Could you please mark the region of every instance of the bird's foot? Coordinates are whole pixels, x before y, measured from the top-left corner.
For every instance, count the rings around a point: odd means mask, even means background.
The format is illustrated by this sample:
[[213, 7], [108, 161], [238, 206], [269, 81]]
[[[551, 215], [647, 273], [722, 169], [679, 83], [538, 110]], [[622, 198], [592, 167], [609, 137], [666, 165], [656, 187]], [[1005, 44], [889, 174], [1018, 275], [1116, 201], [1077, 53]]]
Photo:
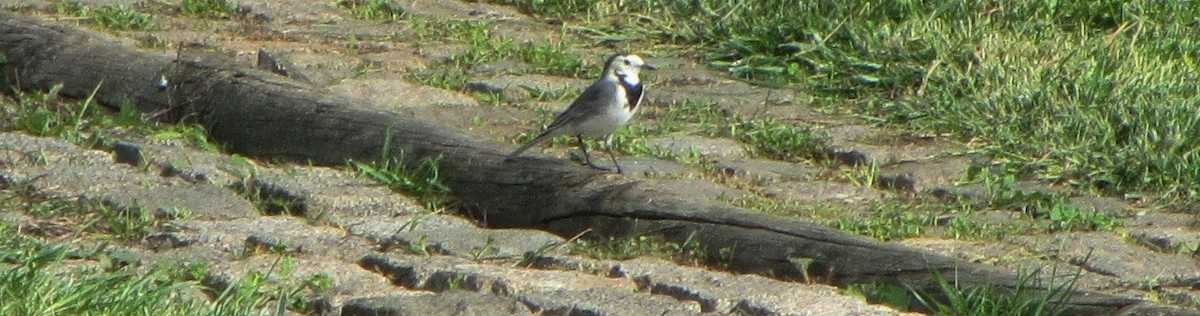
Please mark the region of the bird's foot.
[[588, 163], [584, 164], [594, 169], [615, 172], [622, 175], [623, 171], [620, 167], [621, 166], [611, 167], [603, 166], [590, 163]]
[[587, 157], [583, 155], [576, 151], [570, 151], [571, 159], [572, 160], [579, 162], [584, 165], [588, 166], [594, 169], [607, 171], [619, 173], [623, 173], [622, 169], [618, 164], [614, 167], [610, 167], [599, 165], [594, 163]]

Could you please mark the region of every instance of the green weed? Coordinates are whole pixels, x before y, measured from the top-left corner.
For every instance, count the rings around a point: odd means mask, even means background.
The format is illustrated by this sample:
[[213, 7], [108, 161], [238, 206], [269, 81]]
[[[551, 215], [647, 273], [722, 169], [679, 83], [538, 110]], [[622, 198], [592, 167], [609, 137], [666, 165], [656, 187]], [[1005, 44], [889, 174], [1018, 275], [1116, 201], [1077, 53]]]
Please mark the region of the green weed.
[[[151, 310], [158, 315], [275, 315], [281, 310], [267, 304], [273, 299], [290, 298], [308, 297], [299, 294], [328, 289], [328, 278], [315, 275], [304, 280], [301, 285], [268, 287], [265, 278], [248, 278], [223, 289], [214, 289], [200, 284], [207, 274], [204, 264], [190, 264], [180, 267], [167, 264], [140, 268], [135, 262], [119, 260], [117, 255], [102, 248], [92, 249], [74, 248], [68, 245], [49, 245], [17, 233], [16, 229], [0, 222], [0, 256], [6, 264], [0, 266], [0, 297], [5, 303], [0, 305], [0, 315], [139, 315]], [[197, 299], [188, 294], [193, 288], [214, 293], [212, 300]], [[295, 300], [290, 300], [294, 306], [302, 306]]]
[[982, 224], [963, 216], [957, 216], [950, 219], [946, 222], [944, 236], [950, 238], [961, 240], [999, 240], [1005, 236], [1017, 234], [1025, 232], [1029, 230], [1018, 225], [996, 225]]
[[131, 105], [127, 103], [119, 104], [115, 112], [97, 104], [92, 96], [78, 102], [70, 102], [57, 96], [62, 85], [58, 85], [45, 92], [26, 92], [14, 94], [14, 100], [2, 100], [0, 104], [7, 115], [0, 117], [0, 130], [9, 131], [21, 131], [32, 135], [59, 138], [83, 146], [106, 145], [114, 141], [116, 136], [126, 131], [148, 136], [150, 140], [181, 145], [215, 152], [220, 151], [220, 146], [210, 141], [204, 128], [197, 124], [172, 124], [160, 123], [147, 120]]
[[704, 261], [707, 257], [697, 242], [690, 242], [681, 244], [668, 241], [653, 235], [642, 235], [640, 236], [600, 238], [583, 238], [575, 239], [568, 246], [569, 253], [576, 255], [581, 255], [599, 259], [622, 260], [645, 256], [662, 258], [682, 263], [697, 265]]
[[155, 216], [148, 210], [141, 206], [121, 207], [110, 205], [106, 203], [90, 202], [95, 208], [99, 216], [96, 223], [96, 230], [106, 232], [121, 240], [132, 242], [141, 241], [151, 230], [151, 228], [157, 224]]
[[205, 18], [212, 18], [229, 19], [244, 14], [245, 10], [241, 8], [235, 3], [225, 0], [184, 0], [180, 8], [180, 12], [186, 15], [195, 16]]
[[902, 310], [908, 310], [911, 304], [911, 300], [909, 294], [909, 290], [905, 288], [887, 284], [850, 284], [843, 290], [848, 294], [863, 298], [870, 302], [887, 305]]
[[[439, 174], [439, 159], [435, 158], [422, 159], [413, 167], [409, 167], [404, 164], [404, 157], [398, 158], [385, 158], [373, 163], [349, 162], [350, 166], [361, 174], [388, 186], [392, 190], [414, 196], [425, 202], [431, 208], [437, 208], [449, 202], [450, 188], [441, 182]], [[386, 150], [384, 156], [387, 157]]]
[[500, 61], [521, 63], [521, 66], [508, 69], [511, 73], [532, 73], [578, 77], [590, 74], [594, 71], [586, 66], [581, 56], [570, 51], [571, 43], [562, 41], [518, 43], [511, 39], [503, 38], [490, 34], [491, 22], [480, 20], [449, 20], [418, 17], [410, 17], [405, 19], [411, 27], [419, 43], [434, 41], [443, 44], [460, 44], [465, 46], [465, 50], [446, 59], [438, 71], [419, 72], [411, 77], [414, 81], [441, 88], [463, 91], [470, 74], [477, 66]]
[[41, 196], [25, 184], [15, 184], [16, 189], [0, 190], [0, 207], [19, 210], [34, 217], [50, 219], [57, 218], [64, 219], [82, 227], [82, 230], [91, 233], [94, 238], [109, 238], [120, 241], [135, 242], [142, 240], [160, 221], [152, 211], [138, 205], [123, 207], [107, 202], [85, 198], [46, 198]]
[[55, 5], [56, 11], [61, 14], [66, 14], [82, 18], [86, 21], [96, 25], [102, 29], [110, 31], [141, 31], [152, 30], [156, 28], [156, 24], [152, 14], [140, 12], [136, 9], [122, 5], [109, 5], [93, 7], [74, 2], [60, 2]]
[[870, 237], [884, 241], [921, 236], [926, 228], [934, 225], [931, 218], [916, 214], [892, 212], [882, 212], [879, 216], [863, 220], [849, 219], [839, 219], [833, 223], [834, 227], [840, 230]]
[[1049, 221], [1048, 231], [1103, 230], [1111, 230], [1121, 225], [1119, 220], [1110, 215], [1092, 210], [1083, 210], [1071, 204], [1068, 197], [1062, 194], [1022, 190], [1016, 187], [1016, 176], [1011, 173], [1004, 173], [994, 176], [990, 169], [984, 168], [976, 177], [981, 179], [988, 191], [987, 200], [988, 207], [1018, 211], [1033, 218], [1044, 219]]
[[16, 108], [11, 110], [12, 114], [4, 121], [6, 129], [13, 129], [23, 131], [36, 136], [45, 136], [54, 137], [77, 143], [83, 142], [89, 138], [88, 131], [95, 122], [91, 119], [96, 116], [96, 105], [91, 97], [75, 104], [68, 104], [60, 101], [57, 97], [58, 92], [62, 86], [57, 84], [47, 92], [21, 93], [16, 95], [17, 100]]
[[357, 18], [365, 20], [372, 20], [395, 21], [400, 20], [406, 16], [406, 10], [400, 5], [387, 0], [337, 0], [335, 5], [348, 11]]
[[918, 302], [931, 309], [936, 315], [1063, 315], [1068, 312], [1066, 300], [1076, 289], [1076, 283], [1082, 272], [1078, 269], [1064, 280], [1056, 280], [1057, 264], [1049, 272], [1050, 278], [1043, 277], [1042, 271], [1020, 271], [1013, 287], [985, 286], [968, 287], [959, 284], [957, 279], [947, 279], [946, 276], [936, 271], [932, 272], [935, 279], [941, 289], [941, 293], [914, 293]]
[[1106, 214], [1094, 211], [1085, 211], [1071, 205], [1064, 199], [1056, 199], [1052, 203], [1046, 216], [1051, 223], [1050, 231], [1057, 231], [1096, 230], [1112, 230], [1122, 224], [1119, 221]]
[[467, 84], [471, 79], [465, 71], [465, 69], [452, 67], [443, 69], [418, 70], [408, 73], [407, 78], [412, 81], [418, 83], [428, 86], [451, 90], [459, 90], [465, 88]]
[[127, 270], [105, 271], [101, 269], [78, 269], [65, 273], [52, 271], [61, 264], [71, 252], [66, 248], [45, 245], [10, 232], [14, 235], [7, 235], [3, 255], [5, 261], [13, 264], [0, 266], [0, 298], [6, 302], [0, 306], [0, 314], [11, 315], [47, 315], [92, 313], [99, 314], [129, 313], [141, 310], [154, 310], [181, 314], [186, 311], [177, 305], [181, 289], [193, 285], [185, 282], [173, 282], [156, 275], [139, 275]]
[[747, 145], [748, 152], [754, 157], [758, 157], [789, 161], [800, 161], [808, 159], [823, 159], [829, 154], [829, 146], [825, 138], [808, 129], [767, 118], [769, 119], [744, 120], [729, 126], [729, 134]]

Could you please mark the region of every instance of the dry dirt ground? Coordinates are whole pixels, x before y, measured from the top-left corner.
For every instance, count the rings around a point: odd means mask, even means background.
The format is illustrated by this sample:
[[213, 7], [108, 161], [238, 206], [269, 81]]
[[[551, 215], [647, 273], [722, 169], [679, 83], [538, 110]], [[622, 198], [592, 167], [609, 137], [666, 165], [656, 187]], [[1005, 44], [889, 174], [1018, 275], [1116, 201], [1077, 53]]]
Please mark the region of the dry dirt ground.
[[[646, 315], [747, 312], [753, 314], [898, 314], [891, 308], [870, 304], [830, 286], [779, 281], [759, 276], [730, 274], [653, 259], [619, 261], [594, 260], [550, 251], [532, 261], [522, 255], [564, 242], [564, 238], [533, 230], [491, 230], [454, 215], [432, 214], [417, 203], [344, 169], [247, 163], [241, 158], [131, 139], [122, 150], [141, 153], [144, 165], [123, 160], [124, 153], [84, 149], [59, 140], [0, 133], [0, 176], [13, 183], [28, 183], [40, 194], [53, 197], [88, 197], [161, 210], [188, 209], [194, 216], [164, 225], [143, 242], [122, 246], [139, 260], [208, 260], [215, 263], [212, 276], [226, 280], [270, 268], [278, 256], [268, 251], [246, 253], [248, 249], [287, 247], [297, 262], [295, 274], [328, 273], [336, 286], [321, 302], [324, 310], [350, 315], [390, 312], [431, 313], [451, 308], [472, 314], [581, 313]], [[873, 127], [854, 117], [808, 107], [803, 92], [765, 88], [735, 81], [689, 57], [659, 53], [646, 56], [662, 70], [647, 74], [649, 107], [634, 124], [654, 124], [655, 112], [688, 99], [715, 103], [728, 114], [773, 117], [790, 123], [814, 127], [828, 134], [840, 159], [835, 162], [790, 162], [753, 158], [733, 139], [682, 135], [656, 137], [646, 142], [680, 153], [696, 152], [704, 164], [688, 164], [648, 157], [622, 157], [629, 174], [698, 195], [753, 196], [867, 213], [880, 201], [917, 198], [952, 192], [968, 195], [980, 188], [955, 186], [981, 158], [961, 154], [968, 147], [954, 140]], [[163, 43], [152, 50], [175, 55], [184, 46], [214, 52], [253, 67], [261, 49], [292, 65], [290, 70], [315, 84], [481, 137], [507, 142], [520, 133], [536, 129], [547, 115], [570, 101], [533, 101], [524, 86], [550, 91], [582, 88], [588, 80], [484, 70], [470, 75], [471, 87], [504, 95], [500, 104], [483, 104], [464, 92], [428, 87], [408, 79], [407, 73], [439, 67], [441, 60], [464, 49], [461, 45], [418, 44], [406, 23], [360, 21], [328, 1], [248, 0], [239, 2], [248, 12], [245, 18], [206, 20], [169, 14], [157, 16], [161, 30], [117, 33], [131, 44]], [[1193, 254], [1200, 242], [1195, 215], [1142, 210], [1139, 205], [1116, 198], [1079, 196], [1072, 201], [1117, 216], [1125, 225], [1113, 231], [1055, 233], [1004, 236], [997, 240], [976, 241], [929, 237], [893, 241], [953, 256], [1015, 270], [1060, 265], [1083, 268], [1082, 287], [1194, 309], [1200, 296], [1200, 265]], [[562, 34], [558, 26], [523, 15], [512, 7], [461, 1], [404, 1], [407, 13], [437, 19], [485, 19], [493, 21], [490, 35], [522, 41], [549, 41]], [[51, 239], [72, 234], [71, 225], [8, 210], [0, 212], [1, 219]], [[867, 186], [839, 177], [854, 161], [876, 161], [880, 176], [906, 180], [898, 190]], [[252, 187], [288, 199], [303, 211], [289, 215], [263, 212], [231, 187]], [[0, 7], [75, 24], [75, 20], [53, 14], [49, 3], [17, 1]], [[612, 47], [578, 48], [595, 68]], [[1020, 214], [1000, 211], [970, 215], [997, 221], [1015, 220]], [[84, 3], [138, 5], [135, 1], [97, 0]], [[521, 67], [520, 63], [497, 63], [476, 69]], [[565, 145], [543, 154], [567, 157]], [[436, 254], [425, 255], [406, 250], [420, 245]], [[23, 153], [38, 152], [43, 156], [35, 162]], [[1054, 186], [1034, 184], [1030, 188], [1056, 190]]]

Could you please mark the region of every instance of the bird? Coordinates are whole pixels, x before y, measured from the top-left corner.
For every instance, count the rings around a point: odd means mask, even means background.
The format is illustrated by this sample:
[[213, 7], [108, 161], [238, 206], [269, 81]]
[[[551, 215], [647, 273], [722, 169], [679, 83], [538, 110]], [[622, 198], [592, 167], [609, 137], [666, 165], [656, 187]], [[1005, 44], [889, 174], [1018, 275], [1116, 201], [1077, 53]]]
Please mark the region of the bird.
[[639, 76], [639, 72], [644, 69], [653, 70], [658, 68], [646, 63], [643, 58], [635, 54], [615, 54], [607, 59], [602, 75], [593, 83], [560, 114], [534, 139], [524, 144], [507, 156], [506, 160], [512, 160], [533, 146], [560, 135], [570, 135], [575, 137], [582, 151], [584, 163], [593, 168], [604, 170], [612, 170], [593, 164], [587, 152], [587, 145], [584, 141], [584, 137], [605, 138], [604, 148], [608, 153], [618, 174], [623, 172], [612, 151], [612, 134], [625, 125], [634, 115], [643, 99], [645, 90]]

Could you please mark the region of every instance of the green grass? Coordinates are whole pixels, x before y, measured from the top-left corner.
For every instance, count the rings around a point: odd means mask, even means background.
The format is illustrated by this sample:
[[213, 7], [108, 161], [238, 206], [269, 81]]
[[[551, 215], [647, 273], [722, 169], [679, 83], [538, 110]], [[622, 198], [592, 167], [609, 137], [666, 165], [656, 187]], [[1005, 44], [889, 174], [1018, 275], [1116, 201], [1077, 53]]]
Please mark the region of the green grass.
[[[108, 240], [128, 243], [139, 242], [164, 218], [158, 218], [153, 211], [140, 206], [123, 207], [97, 200], [82, 198], [43, 198], [26, 184], [18, 183], [8, 189], [0, 190], [0, 209], [21, 210], [28, 215], [41, 219], [63, 219], [70, 226], [78, 227], [79, 231], [72, 233], [77, 234], [86, 233], [92, 240]], [[183, 216], [181, 213], [174, 216]]]
[[[327, 291], [330, 286], [328, 277], [319, 275], [302, 278], [288, 278], [289, 282], [272, 284], [268, 279], [284, 277], [287, 271], [279, 271], [275, 275], [255, 273], [224, 288], [213, 288], [201, 284], [207, 273], [203, 265], [192, 264], [180, 266], [168, 265], [140, 266], [136, 263], [120, 259], [120, 255], [103, 248], [83, 248], [71, 245], [51, 245], [17, 233], [16, 229], [6, 223], [0, 224], [0, 269], [0, 315], [143, 315], [150, 311], [155, 315], [275, 315], [282, 307], [303, 312], [305, 304], [299, 299], [310, 299], [312, 293]], [[211, 294], [211, 299], [198, 299], [188, 293], [196, 290]]]
[[670, 260], [684, 264], [698, 265], [709, 257], [698, 243], [692, 242], [682, 244], [664, 240], [660, 237], [651, 235], [641, 235], [643, 236], [580, 238], [571, 240], [568, 246], [568, 252], [572, 254], [607, 260], [625, 260], [640, 257], [655, 257]]
[[59, 13], [75, 16], [81, 18], [86, 22], [93, 24], [104, 30], [111, 31], [144, 31], [156, 29], [156, 23], [152, 14], [140, 11], [136, 8], [120, 5], [107, 5], [94, 7], [74, 2], [57, 2], [54, 9]]
[[300, 216], [315, 220], [319, 220], [319, 214], [306, 214], [302, 204], [293, 197], [285, 196], [281, 196], [276, 192], [269, 192], [265, 191], [255, 183], [253, 177], [244, 177], [243, 180], [228, 188], [234, 191], [243, 198], [249, 201], [254, 208], [262, 215], [272, 216], [279, 215]]
[[1005, 209], [1019, 212], [1032, 218], [1045, 219], [1049, 221], [1048, 231], [1105, 230], [1111, 230], [1121, 225], [1120, 221], [1111, 215], [1092, 210], [1082, 209], [1071, 204], [1068, 196], [1060, 193], [1051, 193], [1027, 190], [1022, 190], [1016, 187], [1016, 176], [1010, 173], [995, 175], [988, 169], [983, 169], [976, 177], [984, 184], [987, 190], [986, 207], [1000, 209]]
[[801, 161], [815, 159], [826, 159], [830, 152], [830, 146], [824, 136], [808, 128], [786, 123], [770, 118], [764, 119], [742, 120], [734, 124], [729, 124], [729, 135], [747, 145], [747, 153], [752, 157], [767, 158], [786, 161]]
[[[463, 21], [413, 17], [406, 20], [411, 25], [417, 41], [422, 43], [455, 44], [465, 45], [464, 51], [450, 56], [435, 70], [414, 72], [409, 79], [430, 86], [454, 90], [464, 90], [471, 73], [479, 66], [497, 62], [518, 62], [517, 66], [504, 71], [508, 73], [519, 74], [541, 74], [576, 77], [591, 77], [600, 71], [586, 64], [583, 57], [570, 50], [572, 43], [563, 41], [553, 42], [536, 41], [528, 43], [518, 43], [513, 40], [493, 35], [490, 30], [491, 22], [479, 20], [467, 20]], [[593, 63], [599, 63], [603, 57], [598, 56]]]
[[640, 127], [626, 128], [615, 137], [619, 142], [629, 141], [636, 142], [646, 136], [685, 133], [713, 137], [723, 137], [735, 139], [742, 143], [749, 157], [791, 161], [800, 161], [812, 159], [824, 159], [829, 150], [826, 137], [814, 130], [770, 118], [748, 118], [737, 115], [725, 115], [713, 104], [691, 101], [670, 106], [653, 127], [642, 123]]
[[[1055, 265], [1048, 272], [1039, 270], [1031, 271], [1019, 271], [1015, 285], [1011, 288], [992, 286], [967, 287], [960, 285], [956, 279], [950, 279], [938, 272], [934, 272], [934, 278], [938, 283], [942, 293], [915, 293], [918, 301], [932, 309], [935, 315], [992, 315], [996, 316], [1009, 315], [1065, 315], [1069, 312], [1066, 301], [1072, 292], [1077, 290], [1077, 282], [1082, 274], [1081, 270], [1075, 269], [1074, 273], [1065, 277], [1056, 275], [1059, 266]], [[942, 300], [934, 300], [933, 297], [942, 297]]]
[[[846, 293], [864, 298], [871, 302], [883, 304], [903, 310], [918, 307], [927, 310], [934, 315], [990, 315], [994, 316], [1013, 315], [1067, 315], [1068, 309], [1064, 301], [1070, 293], [1076, 290], [1076, 283], [1081, 274], [1078, 269], [1074, 274], [1064, 277], [1047, 277], [1040, 270], [1019, 272], [1014, 287], [984, 286], [968, 287], [960, 284], [955, 276], [950, 278], [937, 271], [930, 272], [940, 291], [933, 293], [927, 293], [889, 284], [853, 284], [844, 289]], [[1055, 271], [1051, 271], [1046, 274], [1054, 275]], [[1057, 270], [1057, 266], [1050, 269]]]
[[220, 150], [219, 146], [210, 141], [204, 128], [197, 124], [170, 124], [154, 122], [146, 119], [128, 103], [122, 104], [115, 111], [99, 106], [92, 97], [75, 102], [60, 98], [57, 95], [62, 86], [56, 86], [45, 92], [20, 92], [12, 98], [4, 97], [0, 102], [0, 109], [5, 115], [0, 118], [0, 131], [21, 131], [32, 135], [59, 138], [83, 146], [106, 145], [116, 140], [117, 135], [128, 132], [144, 135], [152, 142], [174, 144], [216, 152]]
[[179, 8], [180, 12], [186, 15], [204, 18], [229, 19], [243, 14], [246, 12], [236, 4], [227, 0], [184, 0]]
[[415, 197], [424, 202], [429, 209], [434, 210], [442, 208], [451, 202], [450, 193], [450, 188], [442, 182], [439, 173], [439, 158], [428, 158], [419, 160], [412, 166], [405, 165], [403, 153], [398, 157], [391, 157], [388, 151], [390, 140], [385, 143], [380, 159], [374, 162], [368, 163], [353, 161], [347, 162], [351, 167], [362, 175], [386, 185], [394, 191]]
[[[141, 114], [126, 103], [115, 111], [98, 106], [92, 98], [76, 101], [67, 100], [57, 96], [60, 85], [45, 92], [23, 92], [11, 97], [0, 97], [0, 131], [8, 132], [13, 131], [38, 136], [61, 139], [86, 148], [103, 148], [125, 137], [145, 137], [141, 141], [164, 144], [174, 144], [217, 152], [219, 147], [209, 142], [203, 128], [193, 124], [165, 124], [146, 121]], [[0, 191], [1, 205], [24, 210], [31, 215], [39, 217], [67, 217], [87, 220], [78, 223], [86, 232], [109, 239], [121, 241], [138, 241], [161, 220], [188, 216], [189, 211], [184, 209], [162, 210], [147, 209], [138, 205], [119, 205], [113, 202], [81, 198], [46, 198], [38, 195], [28, 183], [15, 183], [5, 190]]]
[[865, 299], [870, 302], [887, 305], [900, 310], [908, 310], [912, 305], [908, 289], [888, 284], [850, 284], [845, 288], [844, 293]]
[[[480, 64], [501, 61], [514, 61], [524, 63], [520, 69], [513, 69], [512, 72], [556, 75], [576, 77], [598, 75], [599, 69], [585, 66], [583, 57], [571, 51], [572, 44], [577, 44], [560, 35], [564, 39], [556, 41], [532, 41], [528, 43], [519, 43], [510, 38], [506, 38], [492, 32], [492, 22], [485, 20], [454, 20], [423, 17], [412, 17], [405, 20], [411, 27], [418, 43], [461, 44], [466, 46], [465, 52], [449, 57], [443, 68], [470, 70]], [[601, 63], [603, 60], [595, 60], [594, 63]], [[596, 56], [600, 59], [608, 56]]]
[[411, 80], [431, 86], [454, 90], [464, 90], [469, 74], [480, 65], [502, 61], [523, 63], [520, 67], [509, 70], [514, 73], [530, 73], [581, 77], [596, 71], [585, 65], [583, 57], [569, 50], [573, 43], [562, 41], [534, 41], [522, 43], [491, 33], [492, 22], [478, 19], [462, 20], [445, 19], [407, 14], [398, 2], [383, 0], [338, 0], [336, 5], [359, 19], [403, 22], [409, 26], [416, 43], [423, 45], [442, 45], [451, 44], [464, 45], [466, 50], [450, 56], [435, 70], [414, 72], [409, 76]]
[[[1028, 209], [1005, 208], [963, 199], [947, 201], [928, 198], [898, 198], [869, 203], [857, 211], [836, 203], [824, 205], [774, 199], [751, 194], [739, 197], [728, 197], [721, 199], [730, 205], [770, 214], [808, 218], [815, 222], [844, 231], [884, 241], [898, 240], [916, 237], [943, 237], [961, 240], [999, 240], [1005, 236], [1026, 234], [1083, 231], [1111, 231], [1122, 225], [1121, 221], [1109, 215], [1091, 210], [1086, 210], [1070, 205], [1064, 197], [1055, 195], [1045, 200], [1014, 200], [1006, 203], [1019, 203]], [[1021, 215], [1003, 223], [982, 222], [974, 216], [988, 210], [1011, 211]]]
[[[386, 20], [406, 22], [412, 33], [412, 40], [420, 45], [462, 45], [463, 50], [448, 57], [437, 67], [428, 70], [411, 72], [408, 79], [422, 84], [446, 89], [464, 91], [472, 73], [481, 66], [497, 62], [513, 62], [520, 63], [504, 72], [519, 74], [542, 74], [579, 77], [587, 76], [599, 71], [586, 64], [584, 58], [569, 49], [576, 43], [563, 41], [534, 41], [526, 43], [519, 43], [512, 39], [498, 36], [492, 32], [492, 22], [484, 20], [453, 20], [393, 13]], [[373, 0], [365, 3], [341, 1], [338, 5], [361, 19], [379, 20], [373, 16], [389, 14], [389, 8], [398, 6], [390, 2]], [[484, 103], [495, 103], [494, 100], [480, 100]]]
[[1168, 198], [1200, 197], [1200, 154], [1200, 118], [1193, 114], [1200, 99], [1200, 66], [1193, 61], [1200, 57], [1200, 40], [1193, 33], [1200, 6], [1178, 1], [1018, 1], [1001, 4], [979, 1], [837, 1], [629, 0], [620, 8], [616, 2], [592, 0], [560, 1], [492, 1], [511, 4], [535, 15], [559, 18], [594, 30], [580, 33], [598, 38], [623, 33], [653, 45], [691, 47], [685, 53], [700, 56], [711, 65], [750, 81], [789, 87], [814, 96], [814, 106], [860, 114], [873, 123], [972, 140], [976, 150], [1012, 166], [1030, 170], [1030, 178], [1067, 183], [1112, 194], [1145, 192]]
[[336, 6], [348, 11], [357, 18], [366, 20], [396, 21], [406, 17], [406, 10], [399, 4], [391, 1], [383, 0], [336, 0]]

